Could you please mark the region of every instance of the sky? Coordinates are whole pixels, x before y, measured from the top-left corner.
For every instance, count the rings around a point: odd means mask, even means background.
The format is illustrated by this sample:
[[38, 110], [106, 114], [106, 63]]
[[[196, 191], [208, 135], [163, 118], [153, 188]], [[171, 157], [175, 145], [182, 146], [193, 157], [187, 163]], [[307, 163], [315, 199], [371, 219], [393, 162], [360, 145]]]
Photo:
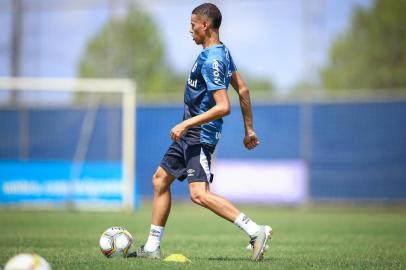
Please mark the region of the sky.
[[[359, 6], [366, 7], [372, 4], [372, 0], [228, 0], [224, 1], [213, 1], [222, 11], [223, 19], [221, 30], [221, 39], [230, 50], [239, 70], [244, 74], [270, 79], [279, 91], [286, 91], [307, 78], [315, 78], [318, 69], [328, 61], [328, 51], [334, 39], [349, 26], [353, 8]], [[22, 76], [63, 77], [75, 77], [78, 72], [78, 64], [87, 42], [108, 20], [109, 16], [123, 16], [125, 12], [124, 4], [130, 1], [94, 0], [25, 0], [27, 5], [25, 16], [23, 41], [24, 40]], [[203, 2], [180, 0], [139, 0], [136, 4], [153, 17], [166, 47], [166, 56], [172, 68], [180, 73], [184, 73], [186, 78], [189, 71], [201, 49], [191, 39], [189, 31], [191, 9]], [[2, 0], [0, 4], [0, 45], [0, 76], [10, 76], [10, 4], [12, 0]]]

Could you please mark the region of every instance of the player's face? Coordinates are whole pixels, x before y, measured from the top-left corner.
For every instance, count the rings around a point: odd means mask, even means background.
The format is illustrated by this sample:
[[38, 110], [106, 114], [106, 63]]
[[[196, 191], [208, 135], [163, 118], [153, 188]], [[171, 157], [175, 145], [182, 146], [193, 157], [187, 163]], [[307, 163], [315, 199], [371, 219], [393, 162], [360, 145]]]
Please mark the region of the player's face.
[[202, 44], [205, 36], [205, 31], [207, 28], [207, 22], [203, 20], [200, 19], [197, 15], [193, 14], [192, 13], [191, 20], [191, 27], [189, 31], [191, 33], [192, 37], [196, 44]]

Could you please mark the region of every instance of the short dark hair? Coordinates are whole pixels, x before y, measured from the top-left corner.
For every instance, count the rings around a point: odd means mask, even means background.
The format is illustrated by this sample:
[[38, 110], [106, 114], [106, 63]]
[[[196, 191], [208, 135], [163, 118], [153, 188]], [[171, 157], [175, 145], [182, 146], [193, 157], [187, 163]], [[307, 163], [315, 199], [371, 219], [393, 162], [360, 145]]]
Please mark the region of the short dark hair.
[[220, 28], [222, 17], [221, 13], [217, 6], [211, 3], [205, 3], [200, 5], [193, 9], [192, 14], [198, 15], [201, 16], [205, 16], [211, 20], [212, 22], [213, 28], [218, 29]]

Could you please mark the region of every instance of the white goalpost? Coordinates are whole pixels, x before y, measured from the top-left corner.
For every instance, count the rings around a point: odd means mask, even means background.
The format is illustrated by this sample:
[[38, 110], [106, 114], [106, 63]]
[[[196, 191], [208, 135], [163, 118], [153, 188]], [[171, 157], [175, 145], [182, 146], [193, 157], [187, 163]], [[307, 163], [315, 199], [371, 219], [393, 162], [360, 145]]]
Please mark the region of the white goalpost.
[[[121, 117], [121, 155], [122, 177], [122, 188], [121, 192], [122, 196], [122, 208], [132, 210], [135, 206], [135, 185], [136, 143], [136, 85], [135, 81], [127, 79], [78, 79], [56, 78], [50, 78], [4, 77], [0, 77], [0, 90], [25, 92], [23, 91], [36, 92], [42, 91], [53, 93], [62, 92], [98, 94], [116, 94], [121, 95], [120, 107], [122, 112]], [[83, 163], [87, 150], [89, 138], [91, 137], [95, 117], [94, 112], [89, 111], [84, 117], [82, 128], [80, 132], [79, 141], [75, 150], [75, 158], [78, 163]], [[78, 170], [80, 175], [81, 166], [71, 170]], [[75, 175], [77, 172], [72, 171], [71, 174]]]

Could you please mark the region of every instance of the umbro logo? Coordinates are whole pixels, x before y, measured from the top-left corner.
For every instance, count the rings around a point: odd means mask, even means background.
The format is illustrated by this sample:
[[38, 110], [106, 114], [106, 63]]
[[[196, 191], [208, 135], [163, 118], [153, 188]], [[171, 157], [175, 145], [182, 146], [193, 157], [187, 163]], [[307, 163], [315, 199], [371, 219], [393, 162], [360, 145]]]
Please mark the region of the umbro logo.
[[160, 233], [158, 230], [152, 229], [151, 228], [150, 235], [155, 237], [159, 237]]
[[188, 176], [194, 176], [194, 174], [195, 170], [193, 169], [189, 169], [187, 170]]

